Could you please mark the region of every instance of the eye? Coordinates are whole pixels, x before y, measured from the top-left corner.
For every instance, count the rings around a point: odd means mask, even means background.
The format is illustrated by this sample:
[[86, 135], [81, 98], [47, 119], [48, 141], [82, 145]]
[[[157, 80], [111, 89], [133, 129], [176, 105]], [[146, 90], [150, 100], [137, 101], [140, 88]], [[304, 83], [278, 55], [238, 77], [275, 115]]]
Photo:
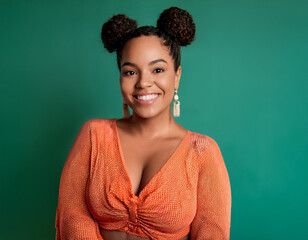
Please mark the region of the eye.
[[123, 74], [129, 76], [129, 75], [133, 75], [137, 73], [133, 71], [124, 71]]
[[164, 72], [164, 69], [160, 68], [157, 68], [153, 71], [156, 73], [160, 73]]

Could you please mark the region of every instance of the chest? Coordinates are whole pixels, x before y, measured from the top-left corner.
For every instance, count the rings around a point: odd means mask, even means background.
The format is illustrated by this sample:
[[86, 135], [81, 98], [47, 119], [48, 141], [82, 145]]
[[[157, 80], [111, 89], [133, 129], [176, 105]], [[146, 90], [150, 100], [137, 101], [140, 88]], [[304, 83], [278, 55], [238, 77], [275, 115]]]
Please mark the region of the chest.
[[156, 226], [158, 232], [182, 232], [184, 234], [189, 231], [189, 227], [196, 213], [197, 199], [198, 171], [192, 167], [194, 164], [194, 160], [190, 158], [189, 154], [182, 156], [177, 150], [157, 172], [151, 171], [149, 175], [146, 174], [147, 167], [138, 171], [143, 171], [141, 178], [148, 179], [147, 183], [140, 183], [145, 185], [137, 195], [132, 192], [133, 188], [129, 178], [128, 172], [122, 160], [120, 155], [114, 152], [103, 155], [103, 159], [92, 159], [92, 164], [96, 166], [92, 170], [91, 177], [87, 184], [87, 202], [90, 212], [99, 223], [102, 228], [111, 230], [114, 229], [121, 229], [126, 232], [130, 232], [147, 231], [148, 226]]
[[120, 146], [122, 153], [122, 160], [128, 176], [131, 182], [132, 190], [135, 195], [139, 195], [139, 194], [156, 174], [163, 168], [175, 152], [181, 143], [181, 139], [175, 138], [157, 140], [137, 139], [139, 138], [132, 139], [128, 137], [122, 136], [121, 139]]

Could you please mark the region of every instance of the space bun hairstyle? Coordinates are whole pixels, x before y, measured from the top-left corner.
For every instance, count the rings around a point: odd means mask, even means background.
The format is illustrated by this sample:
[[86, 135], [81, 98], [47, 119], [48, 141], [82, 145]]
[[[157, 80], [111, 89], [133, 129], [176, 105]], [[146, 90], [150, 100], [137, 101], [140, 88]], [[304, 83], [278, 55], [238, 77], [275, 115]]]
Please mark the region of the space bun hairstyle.
[[171, 8], [164, 10], [157, 21], [157, 28], [163, 31], [169, 35], [175, 41], [181, 46], [186, 46], [192, 43], [194, 39], [195, 35], [195, 24], [191, 15], [185, 10], [175, 7], [171, 7]]
[[123, 14], [119, 14], [112, 17], [102, 26], [101, 37], [103, 43], [105, 48], [111, 53], [111, 52], [116, 51], [125, 35], [126, 35], [133, 30], [137, 29], [137, 23], [136, 21], [129, 18]]
[[122, 57], [122, 51], [125, 44], [128, 40], [141, 36], [156, 36], [161, 39], [162, 43], [169, 48], [169, 52], [174, 62], [174, 68], [176, 72], [181, 62], [180, 46], [186, 46], [192, 43], [195, 37], [195, 24], [191, 15], [185, 10], [176, 7], [172, 7], [163, 11], [158, 18], [156, 27], [152, 26], [144, 26], [137, 28], [137, 22], [123, 14], [115, 15], [102, 25], [101, 38], [105, 48], [110, 52], [117, 51], [117, 61], [119, 69], [121, 69], [120, 65]]

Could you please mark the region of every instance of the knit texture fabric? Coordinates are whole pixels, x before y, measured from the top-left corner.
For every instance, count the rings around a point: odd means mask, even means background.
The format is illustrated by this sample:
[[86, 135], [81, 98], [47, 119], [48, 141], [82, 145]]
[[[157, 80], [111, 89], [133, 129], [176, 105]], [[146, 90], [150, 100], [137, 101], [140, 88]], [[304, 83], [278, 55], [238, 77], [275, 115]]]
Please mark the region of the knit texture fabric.
[[132, 190], [132, 185], [125, 166], [116, 124], [116, 119], [107, 120], [101, 119], [91, 119], [84, 123], [77, 136], [69, 153], [63, 168], [60, 182], [58, 204], [55, 223], [56, 231], [56, 240], [77, 239], [102, 239], [99, 229], [116, 230], [141, 237], [160, 240], [173, 240], [180, 239], [189, 234], [191, 240], [212, 240], [229, 239], [231, 214], [231, 191], [228, 173], [218, 145], [213, 139], [207, 136], [188, 131], [183, 140], [164, 165], [152, 178], [136, 197]]

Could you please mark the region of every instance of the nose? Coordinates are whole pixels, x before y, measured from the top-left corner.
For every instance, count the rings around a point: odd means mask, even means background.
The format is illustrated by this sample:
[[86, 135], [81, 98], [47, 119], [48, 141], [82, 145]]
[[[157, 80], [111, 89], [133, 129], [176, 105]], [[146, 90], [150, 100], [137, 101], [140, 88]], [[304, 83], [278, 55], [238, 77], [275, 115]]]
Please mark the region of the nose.
[[151, 87], [153, 84], [153, 80], [152, 82], [151, 76], [145, 73], [140, 73], [136, 85], [137, 88], [144, 88]]

